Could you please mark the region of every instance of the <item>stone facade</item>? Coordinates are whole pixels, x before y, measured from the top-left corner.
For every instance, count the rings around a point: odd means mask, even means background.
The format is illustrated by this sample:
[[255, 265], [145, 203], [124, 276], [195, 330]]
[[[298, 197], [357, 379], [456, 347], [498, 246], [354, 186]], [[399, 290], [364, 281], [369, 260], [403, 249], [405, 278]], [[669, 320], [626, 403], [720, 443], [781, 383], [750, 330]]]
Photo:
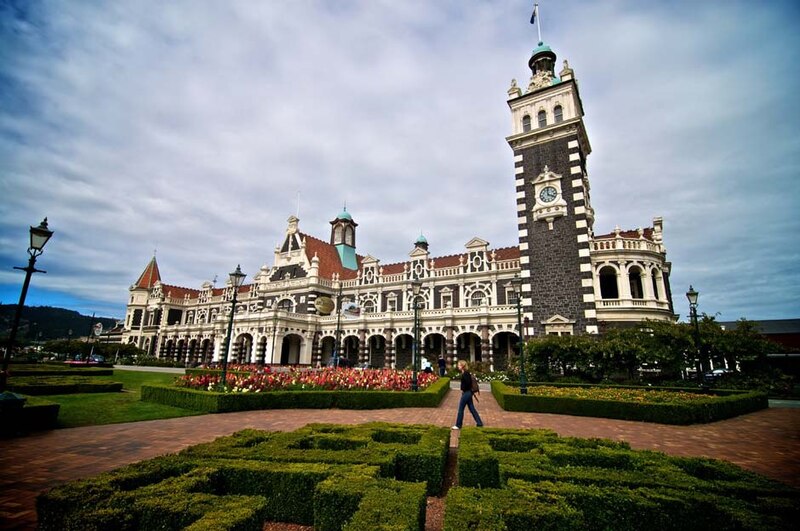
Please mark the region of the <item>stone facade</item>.
[[[226, 353], [227, 325], [233, 311], [232, 347], [227, 359], [234, 362], [317, 365], [328, 364], [336, 351], [350, 362], [380, 367], [405, 367], [411, 364], [415, 343], [415, 313], [419, 318], [419, 354], [435, 365], [439, 355], [451, 366], [458, 358], [487, 364], [492, 369], [504, 369], [516, 353], [519, 317], [524, 318], [523, 334], [527, 338], [550, 334], [599, 333], [607, 326], [626, 326], [646, 319], [673, 319], [669, 279], [670, 266], [663, 243], [663, 220], [655, 217], [652, 227], [595, 236], [586, 161], [591, 149], [583, 122], [583, 110], [573, 70], [566, 64], [557, 77], [553, 70], [556, 55], [541, 42], [530, 59], [532, 77], [524, 94], [514, 80], [508, 92], [513, 126], [508, 141], [513, 151], [519, 245], [492, 250], [489, 243], [477, 237], [466, 243], [462, 254], [431, 257], [427, 240], [420, 235], [405, 262], [390, 264], [356, 253], [356, 223], [346, 209], [331, 222], [330, 237], [323, 240], [300, 231], [298, 217], [289, 217], [284, 239], [276, 245], [272, 267], [265, 265], [237, 292], [233, 309], [234, 287], [205, 283], [198, 289], [164, 284], [154, 257], [131, 289], [122, 340], [141, 347], [153, 355], [193, 364], [218, 360]], [[510, 282], [518, 275], [522, 281], [520, 315]], [[416, 298], [411, 289], [416, 281], [422, 285]]]

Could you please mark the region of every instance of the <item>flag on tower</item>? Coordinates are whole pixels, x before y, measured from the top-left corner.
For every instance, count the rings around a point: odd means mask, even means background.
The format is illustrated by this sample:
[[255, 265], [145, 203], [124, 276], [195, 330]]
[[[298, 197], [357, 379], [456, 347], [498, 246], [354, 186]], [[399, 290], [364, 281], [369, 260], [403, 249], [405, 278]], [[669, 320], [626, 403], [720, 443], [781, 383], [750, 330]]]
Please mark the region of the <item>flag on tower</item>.
[[535, 24], [537, 14], [538, 10], [538, 4], [537, 2], [534, 6], [534, 8], [530, 21], [531, 24]]

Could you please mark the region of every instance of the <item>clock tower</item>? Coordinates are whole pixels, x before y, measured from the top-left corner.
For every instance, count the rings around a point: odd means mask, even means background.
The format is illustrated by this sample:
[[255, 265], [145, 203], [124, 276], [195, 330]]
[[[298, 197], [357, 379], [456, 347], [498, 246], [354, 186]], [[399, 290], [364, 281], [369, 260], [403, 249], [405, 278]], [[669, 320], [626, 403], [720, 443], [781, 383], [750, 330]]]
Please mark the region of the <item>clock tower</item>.
[[512, 119], [512, 133], [507, 140], [514, 154], [520, 260], [522, 284], [522, 306], [533, 327], [534, 335], [598, 333], [594, 288], [590, 258], [590, 244], [594, 215], [590, 202], [586, 161], [591, 149], [585, 129], [582, 104], [573, 71], [564, 60], [560, 74], [555, 74], [556, 55], [544, 42], [539, 42], [528, 63], [532, 73], [529, 83], [523, 91], [514, 79], [507, 93]]

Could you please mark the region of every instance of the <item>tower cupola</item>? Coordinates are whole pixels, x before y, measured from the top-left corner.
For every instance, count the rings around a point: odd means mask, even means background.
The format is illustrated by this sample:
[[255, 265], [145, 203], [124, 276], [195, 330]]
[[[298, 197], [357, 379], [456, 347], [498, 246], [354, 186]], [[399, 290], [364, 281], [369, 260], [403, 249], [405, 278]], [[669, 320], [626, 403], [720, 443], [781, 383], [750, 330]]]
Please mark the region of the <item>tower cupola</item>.
[[529, 86], [529, 91], [554, 85], [560, 81], [554, 71], [556, 55], [548, 45], [539, 40], [538, 46], [533, 51], [528, 63], [532, 73]]
[[423, 249], [428, 252], [428, 247], [429, 245], [427, 240], [422, 233], [421, 233], [415, 242], [415, 247]]
[[355, 249], [355, 230], [357, 226], [349, 212], [348, 213], [345, 206], [343, 210], [334, 220], [330, 222], [332, 226], [330, 243], [336, 247], [343, 267], [353, 270], [358, 270]]

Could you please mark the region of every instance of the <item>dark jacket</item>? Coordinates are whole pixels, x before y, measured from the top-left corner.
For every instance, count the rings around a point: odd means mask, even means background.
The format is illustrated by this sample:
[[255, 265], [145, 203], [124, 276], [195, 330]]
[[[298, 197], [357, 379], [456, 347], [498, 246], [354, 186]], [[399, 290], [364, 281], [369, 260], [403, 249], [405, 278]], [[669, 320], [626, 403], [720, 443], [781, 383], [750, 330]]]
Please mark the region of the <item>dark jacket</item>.
[[470, 391], [471, 393], [472, 387], [472, 383], [470, 371], [466, 370], [461, 374], [461, 381], [460, 388], [462, 392]]

